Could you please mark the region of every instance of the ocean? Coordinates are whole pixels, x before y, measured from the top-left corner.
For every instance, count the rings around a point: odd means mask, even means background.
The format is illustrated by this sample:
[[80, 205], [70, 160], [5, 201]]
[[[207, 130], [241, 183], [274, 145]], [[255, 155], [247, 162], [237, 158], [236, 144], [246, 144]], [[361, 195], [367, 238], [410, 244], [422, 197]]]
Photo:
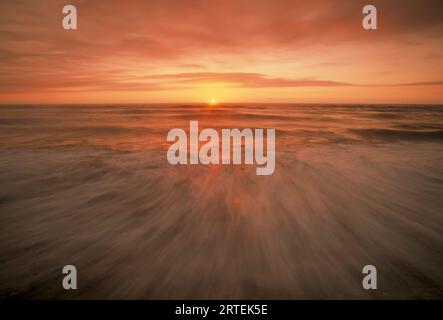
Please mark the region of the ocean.
[[[238, 299], [332, 299], [341, 298], [378, 299], [443, 298], [443, 105], [337, 105], [261, 104], [192, 105], [186, 104], [90, 105], [0, 105], [0, 298], [37, 298]], [[257, 176], [252, 165], [170, 165], [166, 159], [168, 131], [173, 128], [189, 128], [189, 120], [199, 120], [199, 128], [276, 128], [276, 171], [270, 176]], [[61, 285], [64, 265], [75, 265], [78, 273], [78, 290], [65, 291]], [[364, 265], [377, 267], [378, 289], [365, 291], [362, 287]]]

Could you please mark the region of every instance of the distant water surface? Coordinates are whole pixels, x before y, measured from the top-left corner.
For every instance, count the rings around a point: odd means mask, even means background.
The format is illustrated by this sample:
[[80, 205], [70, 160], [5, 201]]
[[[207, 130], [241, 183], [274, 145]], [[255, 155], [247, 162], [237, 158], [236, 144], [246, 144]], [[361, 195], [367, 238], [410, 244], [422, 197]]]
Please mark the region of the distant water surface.
[[[190, 298], [296, 299], [311, 298], [443, 298], [443, 106], [245, 104], [210, 107], [203, 105], [164, 105], [0, 106], [0, 298]], [[172, 166], [166, 161], [167, 133], [172, 128], [189, 128], [189, 120], [199, 120], [199, 128], [276, 128], [276, 170], [272, 176], [255, 176], [255, 166], [214, 165]], [[63, 265], [72, 264], [78, 268], [79, 290], [66, 292], [61, 286]], [[364, 291], [361, 286], [363, 265], [376, 265], [378, 272], [378, 291]]]

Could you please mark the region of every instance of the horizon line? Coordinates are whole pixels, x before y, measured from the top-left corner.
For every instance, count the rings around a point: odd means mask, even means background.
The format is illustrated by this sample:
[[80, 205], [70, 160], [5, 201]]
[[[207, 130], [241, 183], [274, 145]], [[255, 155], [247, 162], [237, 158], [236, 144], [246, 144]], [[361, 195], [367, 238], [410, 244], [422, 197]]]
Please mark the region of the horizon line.
[[[349, 102], [332, 102], [328, 103], [324, 102], [269, 102], [260, 101], [256, 102], [220, 102], [215, 106], [225, 106], [239, 104], [237, 105], [254, 104], [261, 104], [280, 105], [284, 104], [303, 105], [384, 105], [407, 106], [415, 106], [419, 105], [428, 106], [443, 106], [443, 102], [439, 103], [402, 103], [380, 102], [373, 103], [369, 102], [365, 103], [361, 102], [357, 102], [353, 103]], [[209, 105], [209, 102], [114, 102], [106, 103], [102, 102], [98, 103], [91, 102], [77, 103], [54, 103], [0, 103], [0, 107], [9, 106], [38, 106], [42, 105], [57, 106], [102, 106], [109, 105], [113, 106], [122, 105], [151, 105], [155, 104], [160, 105], [169, 105], [173, 104], [184, 105]]]

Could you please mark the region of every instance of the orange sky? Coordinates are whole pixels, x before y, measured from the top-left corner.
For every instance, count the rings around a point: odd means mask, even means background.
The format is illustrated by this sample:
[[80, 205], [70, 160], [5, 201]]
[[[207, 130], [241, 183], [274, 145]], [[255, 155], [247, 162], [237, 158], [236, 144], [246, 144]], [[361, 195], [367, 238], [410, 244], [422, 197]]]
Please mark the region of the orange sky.
[[[328, 103], [443, 103], [443, 0], [388, 1], [331, 0], [317, 1], [277, 0], [133, 1], [67, 1], [78, 8], [78, 30], [65, 31], [62, 27], [62, 8], [66, 1], [0, 1], [0, 103], [113, 103], [136, 102], [205, 102], [214, 98], [222, 102], [305, 102]], [[379, 31], [366, 31], [361, 28], [362, 7], [370, 2], [378, 8]]]

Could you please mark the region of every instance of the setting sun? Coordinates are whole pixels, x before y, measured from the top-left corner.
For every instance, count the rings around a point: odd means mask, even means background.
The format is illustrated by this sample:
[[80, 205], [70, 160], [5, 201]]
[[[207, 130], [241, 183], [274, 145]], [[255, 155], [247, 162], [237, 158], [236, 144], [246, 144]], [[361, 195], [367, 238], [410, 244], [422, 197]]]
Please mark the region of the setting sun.
[[213, 106], [217, 104], [217, 102], [215, 98], [212, 98], [209, 103], [210, 106]]

